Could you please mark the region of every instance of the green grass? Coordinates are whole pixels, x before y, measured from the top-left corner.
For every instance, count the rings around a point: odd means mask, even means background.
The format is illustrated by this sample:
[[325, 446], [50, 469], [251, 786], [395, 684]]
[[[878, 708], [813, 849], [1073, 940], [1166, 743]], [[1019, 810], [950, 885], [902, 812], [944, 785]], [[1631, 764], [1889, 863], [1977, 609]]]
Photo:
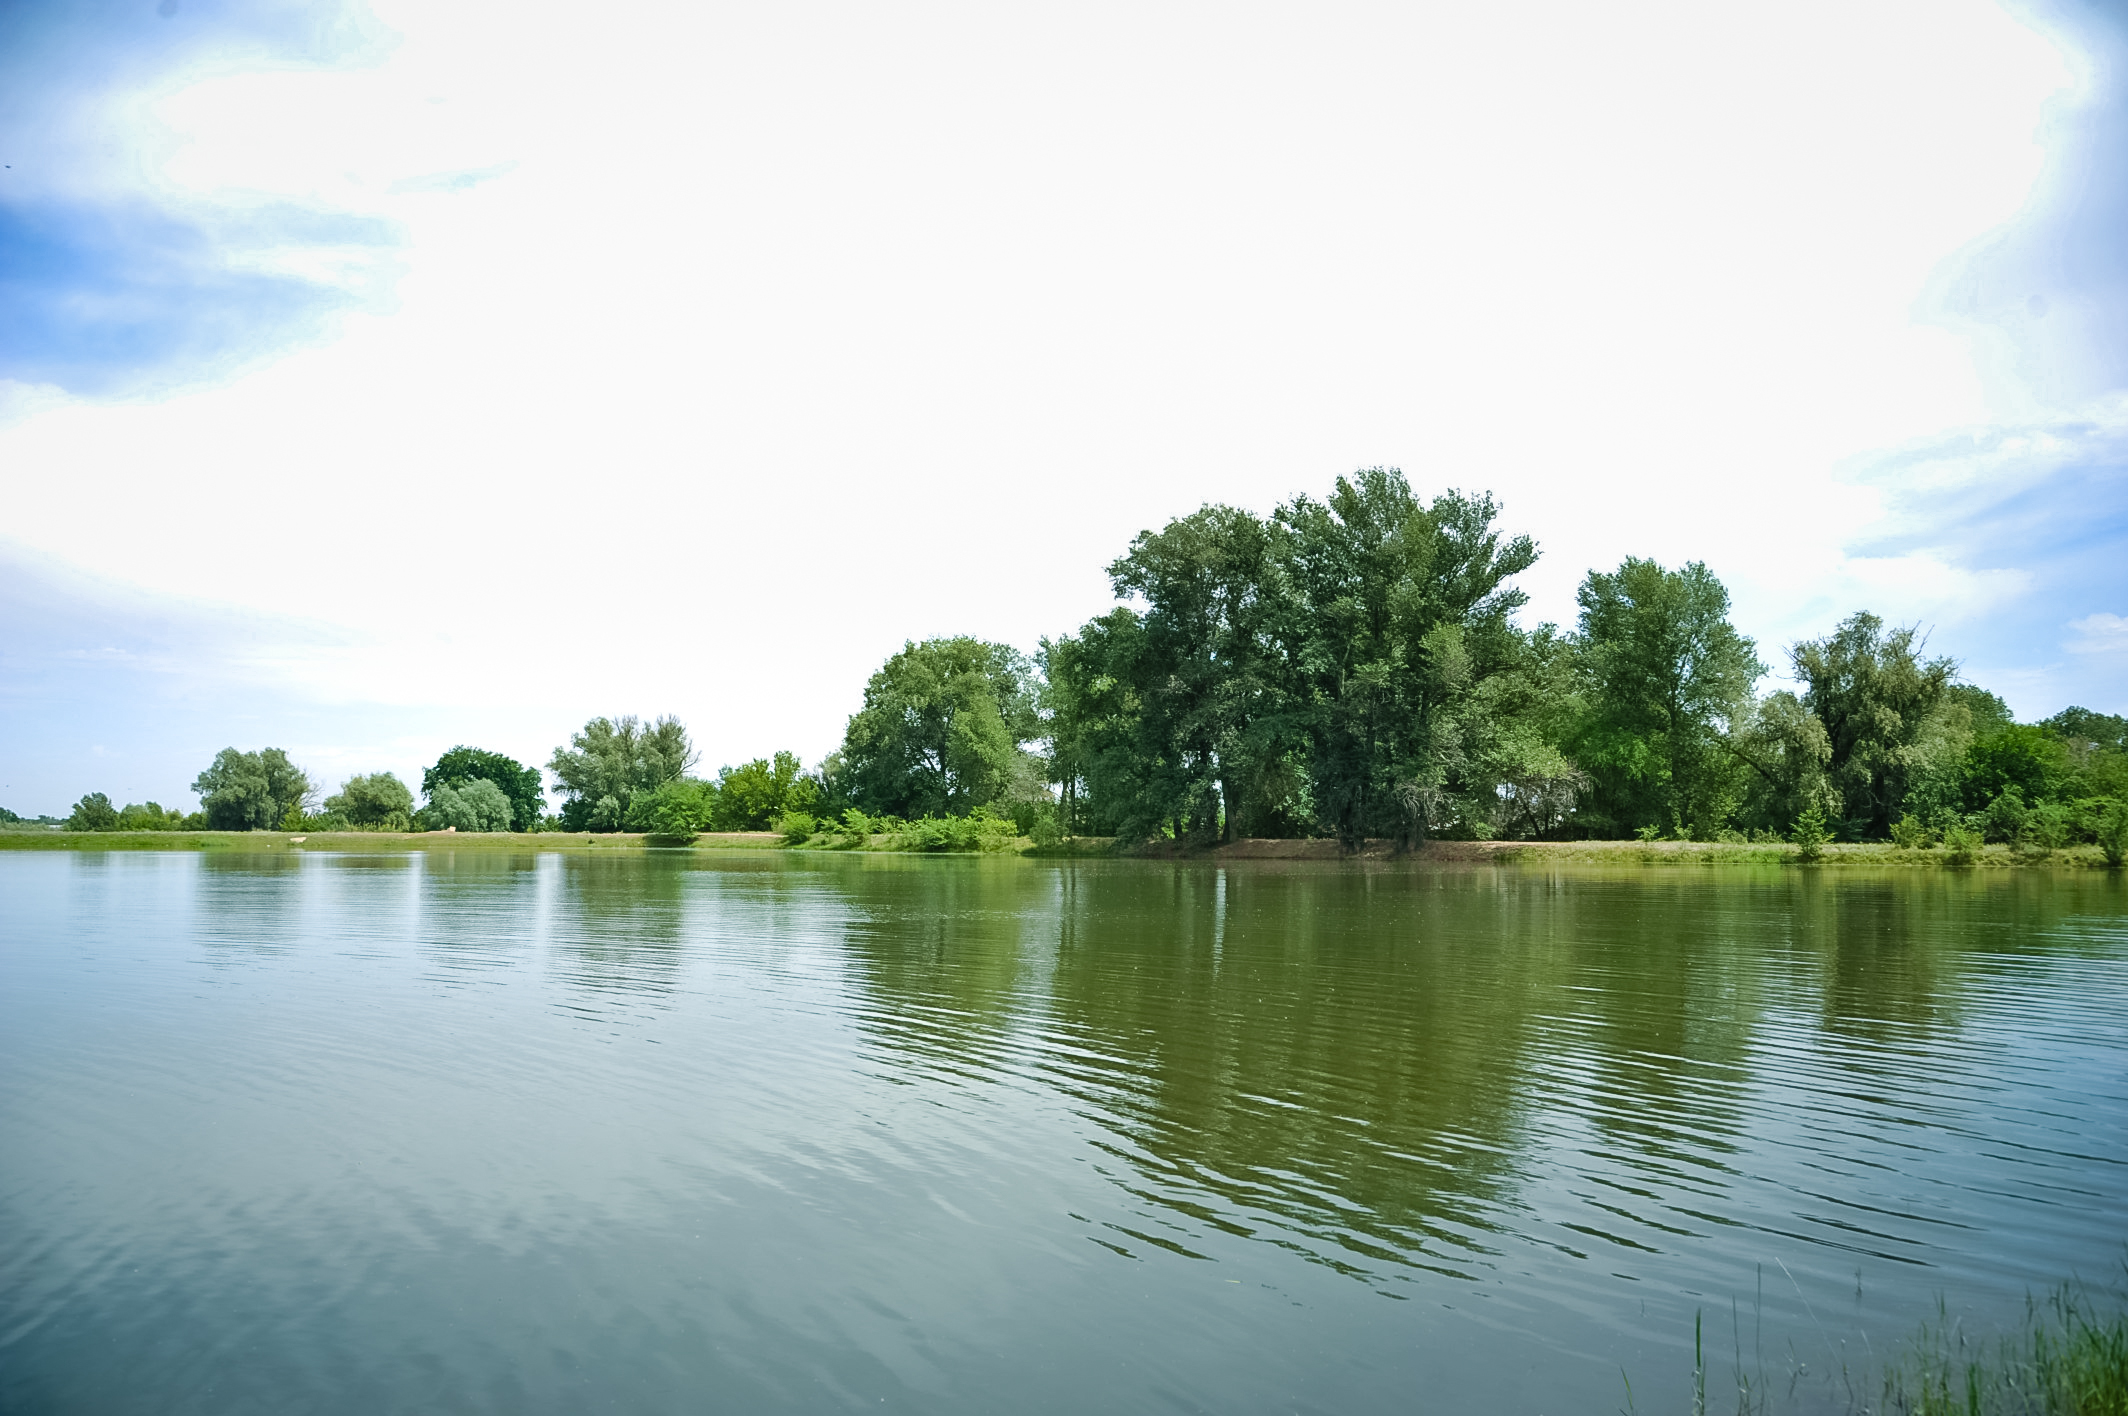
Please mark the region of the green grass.
[[2043, 1302], [2031, 1302], [2021, 1329], [1992, 1343], [1972, 1340], [1940, 1307], [1937, 1322], [1924, 1327], [1900, 1364], [1887, 1373], [1881, 1411], [1906, 1416], [2128, 1416], [2128, 1312], [2099, 1310], [2079, 1287], [2064, 1286]]
[[[1968, 1333], [1939, 1300], [1936, 1319], [1925, 1324], [1893, 1354], [1878, 1381], [1841, 1363], [1837, 1372], [1822, 1373], [1836, 1382], [1816, 1397], [1797, 1393], [1794, 1370], [1784, 1392], [1762, 1372], [1747, 1374], [1744, 1312], [1731, 1314], [1735, 1332], [1733, 1389], [1709, 1395], [1710, 1374], [1730, 1364], [1726, 1357], [1709, 1353], [1700, 1312], [1693, 1319], [1692, 1416], [1733, 1410], [1739, 1416], [1766, 1416], [1785, 1410], [1844, 1411], [1849, 1416], [2128, 1416], [2128, 1312], [2115, 1301], [2096, 1300], [2082, 1284], [2064, 1284], [2044, 1300], [2031, 1300], [2016, 1331], [1988, 1337]], [[1638, 1416], [1628, 1378], [1624, 1413]]]

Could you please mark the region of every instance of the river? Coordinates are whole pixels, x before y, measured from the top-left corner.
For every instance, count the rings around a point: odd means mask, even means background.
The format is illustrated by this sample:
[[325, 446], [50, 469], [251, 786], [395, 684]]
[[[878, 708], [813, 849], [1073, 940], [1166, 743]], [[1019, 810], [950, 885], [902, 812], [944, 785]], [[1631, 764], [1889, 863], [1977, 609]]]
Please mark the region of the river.
[[1791, 1410], [1839, 1410], [1936, 1304], [1976, 1334], [2015, 1321], [2025, 1299], [2073, 1276], [2118, 1282], [2128, 1250], [2128, 889], [2107, 873], [1525, 867], [995, 860], [761, 852], [355, 854], [0, 854], [0, 1409], [9, 1412], [1614, 1412], [1688, 1410], [1699, 1319], [1712, 1409], [1732, 1409], [1739, 1380]]

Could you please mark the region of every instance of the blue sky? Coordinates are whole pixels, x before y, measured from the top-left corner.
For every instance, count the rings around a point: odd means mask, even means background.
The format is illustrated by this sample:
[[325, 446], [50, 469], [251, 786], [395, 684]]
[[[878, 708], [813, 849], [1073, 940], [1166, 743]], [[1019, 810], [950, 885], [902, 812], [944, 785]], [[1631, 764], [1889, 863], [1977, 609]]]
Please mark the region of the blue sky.
[[16, 4], [0, 6], [0, 660], [0, 805], [56, 813], [87, 789], [174, 804], [215, 748], [282, 744], [323, 777], [418, 766], [460, 740], [538, 760], [592, 713], [680, 713], [715, 762], [832, 747], [871, 667], [906, 638], [965, 631], [1029, 646], [1105, 608], [1103, 566], [1137, 530], [1215, 499], [1263, 509], [1359, 465], [1401, 464], [1418, 485], [1493, 488], [1546, 554], [1528, 578], [1536, 614], [1568, 620], [1580, 574], [1631, 553], [1710, 562], [1766, 656], [1862, 607], [1914, 624], [2028, 717], [2072, 703], [2128, 711], [2128, 579], [2121, 570], [2128, 428], [2128, 20], [2122, 6], [1984, 0], [1600, 7], [816, 4], [764, 9], [621, 0], [599, 13], [487, 2]]

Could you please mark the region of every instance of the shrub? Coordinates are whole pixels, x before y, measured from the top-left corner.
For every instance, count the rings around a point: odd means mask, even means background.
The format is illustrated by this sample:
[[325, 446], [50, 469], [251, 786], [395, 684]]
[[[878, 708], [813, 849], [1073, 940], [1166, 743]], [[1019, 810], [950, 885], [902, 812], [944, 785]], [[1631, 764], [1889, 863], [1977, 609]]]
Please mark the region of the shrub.
[[1891, 838], [1898, 849], [1927, 849], [1935, 843], [1935, 836], [1928, 826], [1910, 812], [1891, 826]]
[[2006, 787], [1992, 800], [1981, 814], [1983, 834], [1988, 841], [2015, 844], [2021, 841], [2026, 831], [2031, 812], [2024, 802], [2022, 791], [2013, 784]]
[[2123, 864], [2124, 856], [2128, 856], [2128, 803], [2112, 801], [2100, 817], [2096, 837], [2096, 841], [2108, 866], [2118, 867]]
[[1970, 821], [1963, 821], [1944, 832], [1943, 843], [1946, 850], [1945, 865], [1957, 868], [1971, 867], [1975, 863], [1984, 849], [1985, 837]]
[[1805, 863], [1816, 862], [1822, 858], [1824, 846], [1830, 838], [1823, 812], [1817, 803], [1811, 802], [1797, 818], [1791, 834], [1791, 841], [1797, 848], [1797, 859]]
[[785, 813], [777, 822], [775, 828], [781, 833], [788, 844], [800, 844], [810, 839], [818, 829], [819, 823], [812, 815], [804, 812], [793, 811]]

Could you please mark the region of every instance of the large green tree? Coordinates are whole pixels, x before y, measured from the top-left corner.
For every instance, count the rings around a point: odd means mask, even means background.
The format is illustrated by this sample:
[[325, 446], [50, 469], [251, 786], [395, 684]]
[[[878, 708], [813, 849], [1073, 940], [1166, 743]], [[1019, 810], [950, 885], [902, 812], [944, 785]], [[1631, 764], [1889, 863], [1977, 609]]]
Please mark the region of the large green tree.
[[208, 828], [219, 830], [272, 829], [291, 815], [308, 809], [315, 791], [307, 775], [294, 765], [283, 750], [270, 747], [248, 754], [232, 747], [222, 750], [194, 782], [191, 789], [200, 797]]
[[423, 773], [422, 794], [432, 799], [438, 787], [461, 786], [474, 780], [490, 780], [504, 795], [511, 805], [511, 826], [520, 831], [535, 830], [545, 810], [545, 794], [539, 769], [524, 766], [508, 755], [461, 745], [447, 751]]
[[631, 715], [614, 718], [595, 718], [572, 737], [569, 746], [555, 749], [548, 766], [566, 796], [560, 815], [565, 830], [620, 831], [636, 793], [653, 793], [664, 783], [681, 778], [697, 758], [679, 720], [663, 716], [647, 726]]
[[1134, 744], [1142, 772], [1127, 823], [1135, 835], [1167, 822], [1178, 835], [1204, 841], [1265, 832], [1283, 824], [1293, 783], [1279, 769], [1290, 752], [1305, 747], [1303, 727], [1289, 710], [1279, 628], [1291, 611], [1290, 598], [1280, 594], [1274, 528], [1244, 510], [1208, 505], [1156, 532], [1143, 532], [1108, 570], [1118, 598], [1136, 597], [1145, 603], [1130, 672], [1138, 692]]
[[1728, 739], [1751, 716], [1753, 685], [1766, 672], [1749, 641], [1729, 624], [1729, 593], [1702, 562], [1670, 570], [1651, 560], [1629, 557], [1613, 572], [1590, 571], [1579, 589], [1579, 642], [1589, 683], [1586, 718], [1573, 744], [1574, 756], [1596, 781], [1593, 808], [1615, 829], [1655, 828], [1667, 834], [1708, 835], [1724, 826], [1744, 793], [1743, 765]]
[[1412, 845], [1443, 829], [1489, 829], [1498, 793], [1488, 769], [1509, 721], [1496, 707], [1516, 693], [1509, 681], [1527, 668], [1528, 641], [1511, 620], [1527, 597], [1507, 582], [1537, 560], [1537, 548], [1525, 535], [1505, 539], [1494, 523], [1499, 509], [1490, 497], [1447, 492], [1422, 505], [1396, 469], [1373, 468], [1339, 480], [1322, 503], [1303, 496], [1278, 509], [1274, 520], [1281, 533], [1279, 594], [1292, 608], [1282, 617], [1291, 696], [1302, 706], [1313, 801], [1318, 820], [1350, 845], [1370, 836], [1390, 836]]
[[908, 643], [869, 678], [861, 708], [848, 722], [835, 786], [862, 810], [908, 818], [963, 815], [977, 807], [1011, 802], [1040, 791], [1039, 767], [1023, 747], [1039, 730], [1026, 658], [1010, 647], [961, 636]]
[[1956, 665], [1948, 658], [1923, 659], [1921, 638], [1914, 627], [1887, 629], [1879, 617], [1863, 611], [1846, 619], [1825, 639], [1798, 643], [1789, 651], [1795, 675], [1806, 687], [1802, 701], [1823, 726], [1828, 743], [1827, 780], [1840, 799], [1844, 834], [1851, 838], [1884, 839], [1902, 814], [1909, 785], [1918, 775], [1931, 720], [1948, 700]]

